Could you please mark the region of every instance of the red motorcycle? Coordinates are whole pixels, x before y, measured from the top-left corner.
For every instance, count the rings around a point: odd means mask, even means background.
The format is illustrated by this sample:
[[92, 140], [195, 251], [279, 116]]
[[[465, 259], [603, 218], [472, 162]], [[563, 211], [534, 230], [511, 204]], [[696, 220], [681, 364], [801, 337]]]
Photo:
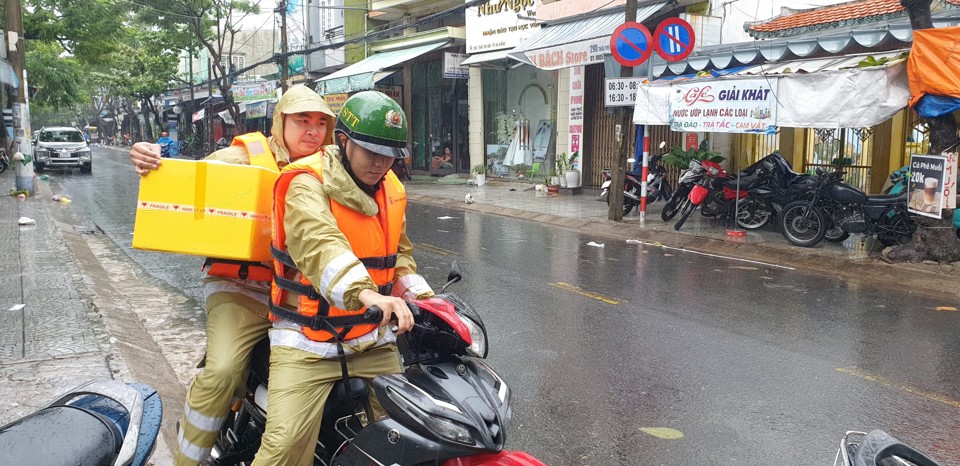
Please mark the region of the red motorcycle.
[[767, 209], [752, 206], [753, 200], [748, 193], [751, 184], [757, 180], [757, 175], [737, 177], [732, 176], [722, 169], [720, 165], [711, 161], [705, 160], [700, 162], [706, 175], [693, 187], [688, 195], [688, 201], [683, 207], [680, 216], [674, 227], [678, 232], [693, 211], [700, 208], [703, 215], [709, 217], [723, 217], [734, 216], [739, 226], [747, 230], [754, 230], [765, 226], [774, 214]]

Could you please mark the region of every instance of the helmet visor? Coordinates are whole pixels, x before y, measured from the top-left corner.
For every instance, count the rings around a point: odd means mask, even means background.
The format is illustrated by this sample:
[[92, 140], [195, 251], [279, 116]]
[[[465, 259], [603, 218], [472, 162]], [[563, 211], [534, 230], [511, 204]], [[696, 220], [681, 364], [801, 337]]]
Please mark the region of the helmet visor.
[[403, 147], [395, 147], [368, 142], [353, 138], [351, 138], [350, 141], [364, 148], [380, 155], [390, 157], [403, 159], [409, 156], [408, 151]]

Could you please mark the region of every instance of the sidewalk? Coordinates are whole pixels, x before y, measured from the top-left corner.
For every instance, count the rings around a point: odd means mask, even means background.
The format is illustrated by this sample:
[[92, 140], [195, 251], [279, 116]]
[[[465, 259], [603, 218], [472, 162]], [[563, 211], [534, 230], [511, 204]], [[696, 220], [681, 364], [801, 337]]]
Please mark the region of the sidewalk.
[[[835, 244], [824, 241], [811, 249], [791, 246], [772, 225], [747, 233], [745, 237], [727, 237], [724, 221], [704, 217], [697, 212], [693, 213], [679, 232], [673, 229], [675, 221], [663, 222], [660, 217], [661, 201], [649, 205], [644, 224], [640, 224], [638, 211], [634, 210], [619, 223], [607, 220], [607, 204], [598, 199], [596, 190], [584, 187], [582, 195], [549, 195], [535, 191], [533, 184], [508, 179], [488, 178], [485, 186], [437, 183], [438, 179], [419, 176], [405, 184], [410, 201], [429, 203], [534, 221], [594, 236], [591, 240], [602, 242], [607, 238], [615, 240], [638, 240], [645, 243], [737, 258], [792, 268], [866, 284], [893, 285], [912, 293], [960, 300], [960, 263], [944, 271], [938, 264], [888, 264], [875, 258], [877, 252], [870, 253], [871, 241], [864, 242], [861, 235], [853, 235], [843, 243]], [[474, 202], [467, 205], [464, 197], [469, 192]]]

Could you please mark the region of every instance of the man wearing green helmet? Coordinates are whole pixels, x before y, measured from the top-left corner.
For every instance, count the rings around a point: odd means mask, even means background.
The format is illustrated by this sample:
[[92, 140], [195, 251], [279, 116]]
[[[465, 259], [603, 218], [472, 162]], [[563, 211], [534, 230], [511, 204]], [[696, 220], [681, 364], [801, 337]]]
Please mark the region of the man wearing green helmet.
[[[265, 432], [254, 465], [312, 465], [325, 402], [334, 383], [347, 375], [366, 379], [402, 371], [395, 338], [413, 327], [413, 316], [404, 301], [433, 296], [433, 291], [416, 271], [411, 242], [406, 235], [406, 195], [402, 184], [390, 169], [395, 159], [407, 157], [407, 123], [402, 107], [381, 92], [364, 91], [349, 98], [338, 116], [334, 131], [336, 144], [325, 146], [320, 153], [295, 161], [283, 169], [275, 186], [273, 216], [274, 280], [271, 287], [270, 376]], [[374, 305], [384, 311], [381, 323], [339, 324], [337, 319], [352, 319]], [[374, 417], [382, 413], [378, 402], [370, 399]], [[395, 330], [386, 324], [396, 318]], [[309, 324], [322, 319], [324, 326]]]

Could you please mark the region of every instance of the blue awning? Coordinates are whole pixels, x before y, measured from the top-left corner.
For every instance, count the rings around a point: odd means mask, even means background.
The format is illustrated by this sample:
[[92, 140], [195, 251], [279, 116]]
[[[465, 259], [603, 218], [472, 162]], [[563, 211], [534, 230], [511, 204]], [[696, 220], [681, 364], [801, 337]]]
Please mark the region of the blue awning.
[[19, 87], [19, 81], [17, 77], [14, 69], [10, 63], [5, 60], [0, 60], [0, 82], [11, 86], [15, 88]]

